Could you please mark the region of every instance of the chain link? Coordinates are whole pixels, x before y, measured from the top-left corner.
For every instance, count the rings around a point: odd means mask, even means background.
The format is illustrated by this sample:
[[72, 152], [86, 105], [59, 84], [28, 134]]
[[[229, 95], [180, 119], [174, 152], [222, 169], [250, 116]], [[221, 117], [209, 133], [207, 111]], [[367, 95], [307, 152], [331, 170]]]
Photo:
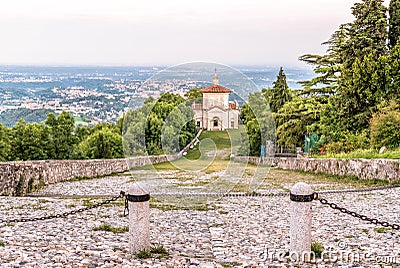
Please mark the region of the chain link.
[[373, 188], [357, 189], [339, 190], [330, 190], [316, 192], [319, 194], [327, 194], [346, 193], [359, 193], [375, 191], [392, 189], [400, 187], [400, 185], [390, 185], [390, 186], [372, 187]]
[[[279, 193], [153, 193], [152, 196], [157, 197], [217, 197], [221, 198], [226, 197], [282, 197], [289, 196], [290, 193], [286, 192], [281, 192]], [[48, 216], [30, 218], [10, 219], [0, 219], [0, 223], [5, 223], [28, 222], [45, 220], [64, 217], [96, 208], [117, 200], [126, 196], [124, 191], [120, 191], [120, 195], [112, 197], [109, 199], [84, 208]], [[400, 227], [398, 224], [391, 224], [385, 221], [380, 221], [377, 219], [367, 217], [341, 207], [334, 203], [329, 203], [326, 199], [318, 198], [318, 199], [322, 204], [327, 205], [334, 209], [338, 210], [343, 213], [347, 214], [365, 221], [368, 221], [374, 224], [381, 225], [385, 227], [390, 227], [399, 231]], [[372, 188], [362, 189], [338, 190], [329, 190], [316, 192], [317, 196], [321, 194], [351, 193], [358, 193], [382, 190], [391, 189], [400, 187], [399, 185], [392, 185], [390, 186], [376, 187]], [[74, 195], [69, 196], [67, 195], [47, 195], [43, 196], [35, 195], [29, 195], [32, 197], [62, 197], [66, 198], [71, 197], [93, 198], [97, 197], [110, 197], [107, 195], [84, 195], [80, 196]], [[128, 204], [125, 198], [125, 204], [124, 215], [127, 215], [128, 209]]]
[[[151, 196], [156, 197], [282, 197], [289, 196], [289, 192], [271, 193], [200, 193], [164, 193], [161, 192], [157, 193], [151, 193]], [[361, 189], [335, 190], [331, 190], [317, 191], [316, 193], [320, 195], [323, 194], [330, 194], [353, 193], [359, 193], [375, 191], [399, 188], [400, 185], [393, 185], [389, 186], [385, 186]], [[26, 197], [31, 197], [54, 198], [106, 198], [113, 197], [110, 195], [67, 195], [47, 194], [43, 195], [31, 194]]]
[[375, 218], [371, 218], [365, 215], [362, 215], [355, 212], [339, 206], [337, 204], [328, 202], [326, 199], [320, 198], [321, 199], [317, 199], [324, 205], [328, 205], [333, 209], [338, 210], [343, 213], [347, 214], [353, 217], [358, 218], [364, 221], [367, 221], [374, 224], [379, 225], [386, 227], [391, 227], [392, 229], [399, 230], [400, 226], [397, 224], [391, 224], [385, 221], [381, 221]]
[[54, 215], [44, 216], [40, 217], [26, 218], [4, 219], [0, 219], [0, 223], [4, 223], [8, 224], [8, 223], [29, 222], [47, 220], [56, 218], [67, 217], [67, 216], [93, 209], [110, 203], [124, 197], [125, 196], [125, 192], [121, 191], [119, 195], [95, 204], [82, 208], [75, 210], [62, 213], [58, 213]]
[[151, 196], [158, 197], [221, 197], [219, 198], [226, 197], [278, 197], [289, 196], [289, 193], [285, 192], [280, 192], [282, 193], [155, 193], [151, 194]]

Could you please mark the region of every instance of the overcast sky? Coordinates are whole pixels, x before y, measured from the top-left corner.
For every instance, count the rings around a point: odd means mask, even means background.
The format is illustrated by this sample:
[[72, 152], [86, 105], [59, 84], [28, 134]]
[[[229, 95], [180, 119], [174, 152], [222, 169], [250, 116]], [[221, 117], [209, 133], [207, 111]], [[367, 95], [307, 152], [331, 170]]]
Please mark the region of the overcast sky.
[[296, 66], [306, 66], [297, 60], [300, 55], [307, 53], [323, 53], [326, 49], [319, 44], [328, 39], [333, 31], [341, 24], [352, 20], [351, 7], [357, 1], [351, 0], [190, 0], [27, 0], [6, 0], [1, 2], [0, 15], [1, 32], [0, 47], [0, 64], [72, 65], [171, 65], [193, 61], [210, 61], [233, 65]]

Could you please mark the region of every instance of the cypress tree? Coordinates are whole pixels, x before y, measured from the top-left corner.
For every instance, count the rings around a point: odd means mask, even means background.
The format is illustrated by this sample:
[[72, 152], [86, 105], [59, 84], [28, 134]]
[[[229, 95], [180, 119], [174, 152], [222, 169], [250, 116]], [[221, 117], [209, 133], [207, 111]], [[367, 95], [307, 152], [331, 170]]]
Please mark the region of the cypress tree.
[[275, 113], [281, 108], [284, 104], [292, 99], [291, 93], [286, 81], [286, 76], [284, 72], [282, 67], [281, 67], [276, 80], [273, 84], [273, 88], [271, 89], [263, 90], [264, 94], [270, 105], [271, 111]]

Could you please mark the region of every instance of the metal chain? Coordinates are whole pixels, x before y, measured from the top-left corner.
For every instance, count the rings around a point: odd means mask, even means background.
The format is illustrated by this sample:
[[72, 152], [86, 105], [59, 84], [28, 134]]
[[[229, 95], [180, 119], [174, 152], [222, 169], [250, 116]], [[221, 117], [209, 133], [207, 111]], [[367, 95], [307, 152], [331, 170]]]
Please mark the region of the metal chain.
[[357, 189], [339, 190], [329, 190], [316, 192], [319, 194], [327, 194], [346, 193], [360, 193], [374, 191], [384, 190], [398, 188], [400, 187], [400, 185], [390, 185], [390, 186], [372, 187], [373, 188]]
[[286, 192], [282, 192], [280, 193], [155, 193], [151, 194], [151, 196], [158, 197], [221, 197], [219, 198], [226, 197], [280, 197], [287, 196], [290, 194]]
[[[151, 193], [151, 197], [279, 197], [288, 196], [290, 192], [270, 193], [203, 193]], [[39, 195], [31, 194], [26, 197], [45, 198], [101, 198], [107, 198], [111, 195], [61, 195], [51, 194]]]
[[125, 192], [121, 191], [120, 194], [109, 199], [86, 207], [75, 210], [62, 213], [58, 213], [58, 214], [40, 217], [26, 218], [22, 218], [16, 219], [18, 218], [12, 219], [0, 219], [0, 223], [10, 223], [25, 222], [29, 222], [47, 220], [51, 219], [64, 217], [78, 213], [93, 209], [104, 205], [117, 200], [124, 197], [125, 196]]
[[375, 218], [371, 218], [367, 216], [359, 214], [353, 211], [348, 210], [345, 208], [338, 206], [337, 204], [328, 202], [326, 199], [320, 198], [322, 199], [318, 199], [321, 203], [325, 205], [329, 205], [332, 209], [338, 210], [341, 212], [360, 219], [364, 221], [368, 221], [369, 222], [377, 225], [381, 225], [385, 227], [390, 227], [396, 230], [398, 230], [400, 229], [400, 225], [398, 224], [391, 224], [385, 221], [381, 221]]
[[[151, 196], [156, 197], [282, 197], [290, 195], [288, 192], [272, 193], [203, 193], [151, 193]], [[358, 193], [375, 191], [399, 188], [400, 185], [393, 185], [389, 186], [385, 186], [361, 189], [335, 190], [327, 190], [315, 192], [320, 195], [325, 194], [329, 194], [352, 193]], [[65, 195], [49, 194], [39, 195], [35, 194], [31, 194], [26, 197], [47, 198], [106, 198], [113, 197], [110, 195]]]

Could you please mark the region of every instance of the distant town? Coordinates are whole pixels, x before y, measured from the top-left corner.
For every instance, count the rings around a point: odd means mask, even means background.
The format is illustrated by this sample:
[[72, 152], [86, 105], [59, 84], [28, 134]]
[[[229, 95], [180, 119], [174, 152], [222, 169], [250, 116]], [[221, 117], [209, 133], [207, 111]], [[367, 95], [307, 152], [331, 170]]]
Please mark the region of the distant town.
[[[178, 81], [174, 80], [152, 81], [144, 82], [164, 67], [38, 67], [0, 66], [0, 124], [11, 126], [15, 124], [19, 118], [23, 118], [28, 122], [41, 122], [49, 112], [59, 113], [64, 110], [72, 113], [75, 117], [77, 124], [92, 125], [101, 122], [115, 122], [129, 109], [140, 107], [148, 97], [158, 98], [162, 92], [169, 92], [182, 95], [192, 88], [205, 86], [205, 82], [186, 80]], [[249, 77], [259, 88], [271, 86], [277, 75], [277, 68], [244, 68], [240, 70]], [[313, 74], [311, 70], [305, 70], [287, 69], [288, 85], [294, 88], [299, 88], [298, 81], [310, 78]]]

